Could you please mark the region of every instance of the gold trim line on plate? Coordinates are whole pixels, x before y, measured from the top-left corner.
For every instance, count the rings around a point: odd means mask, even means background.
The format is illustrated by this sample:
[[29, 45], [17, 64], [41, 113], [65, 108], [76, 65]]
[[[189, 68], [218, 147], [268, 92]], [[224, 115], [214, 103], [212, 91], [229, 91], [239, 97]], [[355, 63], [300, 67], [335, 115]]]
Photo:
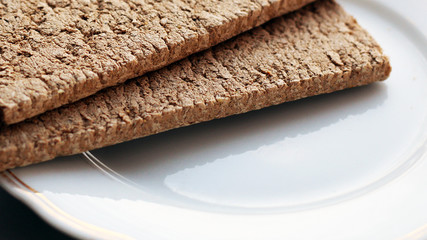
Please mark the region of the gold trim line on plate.
[[[126, 235], [102, 228], [96, 226], [85, 222], [78, 219], [70, 215], [59, 208], [40, 192], [31, 187], [18, 177], [10, 170], [6, 170], [5, 172], [1, 172], [1, 175], [5, 178], [11, 183], [20, 189], [24, 191], [23, 194], [26, 194], [36, 200], [38, 207], [40, 207], [48, 213], [51, 217], [58, 219], [62, 219], [63, 222], [69, 225], [74, 226], [73, 229], [78, 229], [83, 232], [92, 236], [97, 235], [96, 239], [134, 239]], [[35, 211], [40, 213], [42, 211]], [[39, 214], [42, 216], [44, 214]]]
[[[29, 190], [34, 193], [39, 193], [39, 192], [32, 188], [16, 176], [12, 171], [8, 170], [6, 170], [7, 172], [8, 173], [18, 182], [23, 186]], [[3, 175], [7, 177], [5, 174]]]
[[418, 228], [412, 232], [406, 235], [402, 238], [399, 240], [416, 240], [427, 239], [427, 224]]

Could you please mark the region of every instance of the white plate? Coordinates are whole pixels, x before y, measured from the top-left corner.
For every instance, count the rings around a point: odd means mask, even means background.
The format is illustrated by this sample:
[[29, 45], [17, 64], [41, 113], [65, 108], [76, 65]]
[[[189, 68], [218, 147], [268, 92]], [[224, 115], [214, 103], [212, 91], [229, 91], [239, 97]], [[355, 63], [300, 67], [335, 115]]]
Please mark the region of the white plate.
[[427, 237], [427, 55], [426, 24], [427, 1], [367, 1], [348, 0], [340, 1], [379, 42], [391, 59], [393, 70], [389, 80], [364, 87], [298, 101], [242, 115], [201, 124], [94, 151], [88, 155], [71, 156], [53, 161], [5, 172], [1, 178], [1, 184], [12, 194], [27, 204], [44, 219], [61, 230], [79, 238], [194, 239], [385, 239]]

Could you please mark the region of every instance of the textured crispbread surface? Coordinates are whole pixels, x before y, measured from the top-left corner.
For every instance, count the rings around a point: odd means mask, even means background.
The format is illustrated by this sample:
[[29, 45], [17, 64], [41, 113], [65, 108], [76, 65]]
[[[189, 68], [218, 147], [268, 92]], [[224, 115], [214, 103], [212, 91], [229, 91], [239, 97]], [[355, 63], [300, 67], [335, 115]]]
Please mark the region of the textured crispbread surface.
[[12, 168], [51, 159], [57, 156], [73, 154], [117, 143], [187, 125], [241, 113], [301, 98], [366, 84], [387, 78], [391, 70], [388, 59], [383, 54], [381, 49], [368, 33], [359, 26], [356, 21], [335, 3], [329, 0], [321, 0], [287, 16], [279, 18], [206, 51], [197, 54], [157, 71], [115, 87], [104, 90], [88, 98], [70, 105], [46, 113], [18, 124], [6, 127], [0, 131], [0, 169]]
[[0, 4], [0, 121], [11, 124], [88, 96], [102, 89], [160, 68], [194, 53], [205, 49], [261, 24], [272, 18], [297, 9], [314, 0], [123, 0], [2, 0]]

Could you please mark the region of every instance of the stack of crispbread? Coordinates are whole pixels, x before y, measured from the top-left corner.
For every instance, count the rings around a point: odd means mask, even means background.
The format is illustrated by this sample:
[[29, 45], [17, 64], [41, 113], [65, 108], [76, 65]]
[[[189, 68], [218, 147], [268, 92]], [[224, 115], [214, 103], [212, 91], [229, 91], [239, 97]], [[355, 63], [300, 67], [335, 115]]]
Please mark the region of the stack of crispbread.
[[[388, 78], [391, 68], [387, 58], [373, 38], [333, 0], [231, 1], [209, 0], [127, 1], [53, 0], [41, 1], [0, 1], [0, 111], [3, 124], [0, 131], [0, 170], [26, 165], [105, 146], [204, 121], [220, 118], [306, 97], [367, 84]], [[274, 17], [278, 17], [260, 26]]]

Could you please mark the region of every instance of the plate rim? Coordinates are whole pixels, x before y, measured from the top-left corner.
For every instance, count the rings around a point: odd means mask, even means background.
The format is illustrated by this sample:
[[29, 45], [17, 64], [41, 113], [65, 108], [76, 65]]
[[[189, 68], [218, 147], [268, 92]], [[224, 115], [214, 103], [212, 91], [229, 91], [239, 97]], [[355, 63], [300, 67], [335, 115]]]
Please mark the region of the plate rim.
[[[0, 173], [0, 186], [4, 188], [7, 192], [17, 199], [24, 203], [34, 212], [50, 225], [70, 236], [82, 239], [134, 239], [127, 235], [96, 226], [75, 218], [63, 211], [41, 193], [34, 189], [13, 173], [12, 169]], [[418, 39], [410, 39], [422, 54], [422, 56], [427, 62], [427, 46], [420, 48], [418, 41], [427, 42], [427, 29], [420, 28], [422, 24], [411, 21], [406, 15], [389, 6], [385, 6], [385, 2], [392, 3], [384, 0], [377, 0], [373, 1], [363, 0], [359, 2], [367, 2], [371, 4], [378, 4], [386, 7], [387, 11], [391, 11], [402, 18], [404, 21], [403, 25], [411, 27], [410, 31], [415, 32]], [[404, 235], [401, 239], [422, 239], [427, 238], [427, 224], [426, 224]], [[417, 162], [426, 160], [427, 152], [423, 152]], [[355, 2], [355, 0], [338, 0], [338, 2]], [[416, 1], [410, 0], [411, 4], [417, 4]], [[427, 9], [427, 3], [421, 6]]]
[[0, 185], [11, 195], [24, 203], [47, 223], [53, 227], [60, 230], [68, 235], [72, 237], [76, 237], [80, 239], [115, 239], [122, 240], [133, 239], [127, 235], [95, 226], [72, 216], [63, 211], [41, 193], [31, 187], [10, 170], [3, 171], [5, 172], [0, 172]]

